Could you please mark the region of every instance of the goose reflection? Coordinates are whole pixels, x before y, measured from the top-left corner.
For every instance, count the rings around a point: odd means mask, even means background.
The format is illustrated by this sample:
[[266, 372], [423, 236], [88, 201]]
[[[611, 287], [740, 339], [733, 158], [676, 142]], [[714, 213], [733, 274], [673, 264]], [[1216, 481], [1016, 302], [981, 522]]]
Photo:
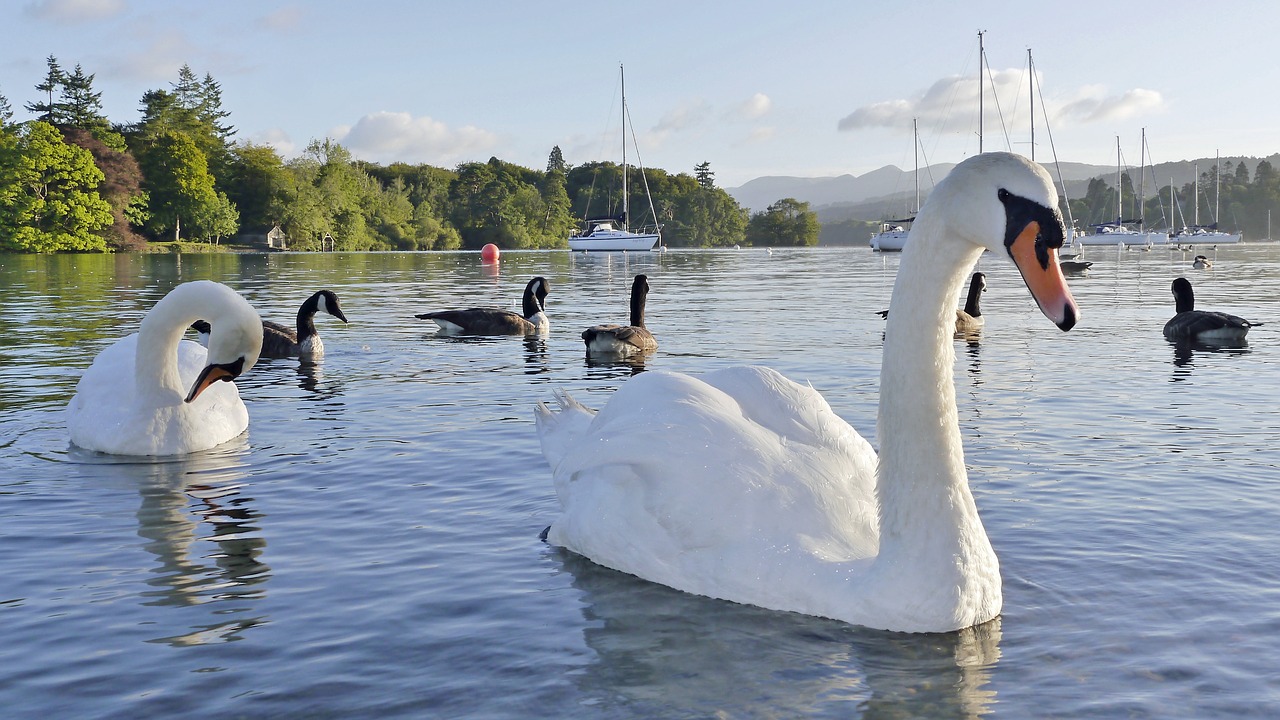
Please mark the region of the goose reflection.
[[601, 376], [610, 378], [621, 377], [628, 377], [638, 375], [646, 369], [646, 361], [651, 355], [645, 354], [628, 356], [614, 355], [594, 355], [586, 352], [584, 363], [591, 376]]
[[[158, 638], [153, 641], [183, 646], [237, 640], [245, 630], [265, 621], [260, 617], [244, 617], [244, 602], [263, 598], [271, 569], [259, 559], [266, 542], [258, 533], [261, 515], [253, 506], [253, 499], [242, 494], [245, 460], [228, 453], [207, 453], [172, 462], [122, 464], [122, 470], [143, 470], [136, 483], [142, 500], [137, 512], [138, 534], [145, 542], [142, 547], [156, 558], [156, 565], [145, 583], [153, 589], [142, 593], [148, 606], [191, 608], [217, 602], [220, 606], [203, 614], [211, 622], [192, 626], [189, 632]], [[227, 600], [237, 601], [234, 610], [220, 604]]]
[[571, 585], [581, 593], [585, 643], [596, 655], [575, 678], [582, 692], [607, 714], [622, 705], [631, 714], [654, 716], [734, 717], [759, 715], [763, 699], [793, 716], [844, 714], [866, 718], [979, 718], [992, 710], [997, 697], [990, 685], [990, 670], [999, 659], [1000, 619], [950, 634], [907, 634], [868, 630], [824, 619], [774, 611], [683, 593], [608, 569], [555, 547], [547, 550], [573, 578]]
[[524, 339], [525, 363], [526, 367], [524, 371], [526, 375], [536, 375], [547, 374], [551, 372], [550, 355], [546, 337], [540, 336], [529, 336]]
[[1252, 352], [1246, 339], [1208, 343], [1186, 339], [1168, 340], [1169, 345], [1173, 347], [1173, 357], [1172, 361], [1174, 368], [1170, 382], [1180, 382], [1188, 380], [1195, 365], [1196, 354], [1205, 355], [1244, 355]]
[[344, 393], [344, 384], [338, 381], [326, 380], [323, 362], [301, 359], [295, 369], [298, 388], [310, 394], [308, 399], [317, 400], [327, 400], [341, 397]]

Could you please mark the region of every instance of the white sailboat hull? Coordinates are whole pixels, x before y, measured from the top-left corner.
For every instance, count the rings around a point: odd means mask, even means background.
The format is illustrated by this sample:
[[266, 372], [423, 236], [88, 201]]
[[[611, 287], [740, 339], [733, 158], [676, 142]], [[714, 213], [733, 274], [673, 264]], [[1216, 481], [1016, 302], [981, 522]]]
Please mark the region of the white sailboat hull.
[[885, 231], [872, 235], [869, 241], [870, 246], [873, 250], [883, 252], [896, 252], [904, 249], [909, 233], [907, 230], [896, 230], [894, 231]]
[[656, 245], [660, 238], [659, 234], [635, 233], [623, 231], [597, 231], [588, 236], [571, 236], [568, 240], [569, 250], [578, 251], [650, 251]]

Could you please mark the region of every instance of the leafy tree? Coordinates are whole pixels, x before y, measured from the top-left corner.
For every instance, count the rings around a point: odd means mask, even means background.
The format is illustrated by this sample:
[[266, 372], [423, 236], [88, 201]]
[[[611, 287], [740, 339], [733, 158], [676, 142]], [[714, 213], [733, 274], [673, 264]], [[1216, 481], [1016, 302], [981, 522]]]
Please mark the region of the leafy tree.
[[116, 250], [140, 250], [146, 246], [146, 239], [134, 230], [143, 226], [147, 218], [147, 197], [142, 188], [142, 176], [137, 162], [132, 155], [109, 146], [95, 137], [87, 130], [76, 128], [66, 128], [61, 132], [66, 141], [87, 150], [92, 154], [95, 165], [103, 172], [104, 178], [98, 189], [99, 195], [110, 204], [113, 222], [101, 231], [109, 248]]
[[548, 173], [556, 172], [565, 173], [568, 169], [562, 154], [561, 148], [557, 145], [553, 147], [549, 156], [546, 171]]
[[695, 177], [699, 185], [703, 188], [709, 190], [714, 189], [714, 173], [710, 168], [710, 163], [705, 161], [695, 166]]
[[793, 198], [785, 198], [774, 203], [765, 210], [752, 216], [746, 230], [746, 241], [751, 245], [813, 246], [817, 244], [820, 228], [816, 213], [810, 210], [809, 203], [799, 201]]
[[159, 133], [140, 153], [138, 159], [145, 178], [144, 188], [149, 195], [150, 215], [144, 228], [155, 238], [165, 237], [172, 232], [176, 239], [184, 229], [191, 236], [203, 238], [217, 236], [220, 222], [226, 215], [218, 208], [222, 201], [215, 189], [213, 178], [208, 171], [207, 160], [191, 138], [183, 133], [170, 130]]
[[13, 112], [8, 100], [3, 94], [0, 94], [0, 132], [9, 126], [13, 116]]
[[228, 179], [226, 183], [228, 197], [239, 211], [242, 226], [249, 228], [269, 228], [282, 220], [291, 182], [291, 176], [279, 154], [270, 146], [244, 142], [233, 147]]
[[51, 55], [46, 59], [48, 69], [45, 79], [34, 88], [46, 95], [46, 101], [42, 103], [38, 102], [25, 103], [25, 109], [38, 115], [35, 120], [57, 126], [65, 123], [64, 111], [61, 103], [55, 101], [54, 94], [60, 92], [66, 80], [66, 74], [61, 68], [55, 56]]
[[0, 141], [0, 249], [26, 252], [105, 251], [105, 240], [95, 233], [112, 222], [110, 205], [99, 196], [97, 189], [104, 177], [87, 150], [65, 142], [57, 129], [48, 123], [33, 121], [23, 125], [14, 141]]

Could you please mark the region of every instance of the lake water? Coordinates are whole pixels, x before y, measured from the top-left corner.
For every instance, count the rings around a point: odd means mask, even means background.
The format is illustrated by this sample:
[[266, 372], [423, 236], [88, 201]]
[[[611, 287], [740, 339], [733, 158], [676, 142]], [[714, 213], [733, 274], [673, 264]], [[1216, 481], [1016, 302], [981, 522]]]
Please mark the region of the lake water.
[[[1252, 244], [1217, 249], [1214, 270], [1192, 271], [1190, 254], [1089, 248], [1090, 275], [1071, 279], [1083, 320], [1065, 335], [1039, 315], [1011, 264], [986, 254], [985, 330], [977, 343], [958, 342], [955, 376], [971, 483], [1004, 576], [1004, 614], [985, 626], [942, 636], [893, 634], [687, 595], [599, 567], [536, 539], [558, 508], [533, 425], [532, 406], [563, 389], [597, 408], [635, 371], [658, 368], [697, 372], [745, 362], [767, 364], [820, 390], [842, 416], [873, 441], [883, 323], [873, 311], [886, 307], [898, 259], [864, 249], [726, 250], [588, 256], [563, 252], [507, 252], [498, 267], [482, 266], [476, 253], [0, 257], [0, 704], [7, 718], [226, 717], [575, 717], [1154, 718], [1277, 717], [1280, 708], [1280, 245]], [[245, 436], [211, 451], [157, 461], [92, 454], [69, 446], [63, 409], [96, 352], [135, 328], [148, 308], [179, 281], [216, 279], [241, 291], [267, 319], [290, 323], [299, 303], [317, 288], [335, 289], [351, 324], [316, 318], [328, 354], [320, 364], [264, 359], [238, 382], [252, 418]], [[486, 303], [517, 308], [522, 287], [533, 274], [550, 279], [548, 339], [444, 339], [414, 313]], [[1193, 280], [1199, 305], [1265, 321], [1242, 349], [1178, 349], [1161, 338], [1178, 274]], [[638, 271], [650, 276], [649, 324], [662, 346], [643, 366], [587, 363], [578, 333], [591, 323], [626, 320], [629, 282]]]

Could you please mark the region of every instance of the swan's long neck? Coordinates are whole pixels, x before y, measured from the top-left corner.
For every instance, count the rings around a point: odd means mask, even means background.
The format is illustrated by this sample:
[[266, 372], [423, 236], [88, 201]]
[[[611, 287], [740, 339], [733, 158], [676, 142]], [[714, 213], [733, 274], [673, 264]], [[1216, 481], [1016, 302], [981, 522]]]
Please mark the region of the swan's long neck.
[[144, 398], [157, 406], [181, 404], [187, 392], [180, 377], [177, 359], [178, 346], [187, 327], [208, 314], [208, 306], [202, 309], [182, 286], [178, 286], [155, 305], [142, 321], [138, 335], [135, 359], [135, 383], [140, 399]]
[[958, 422], [953, 374], [954, 299], [983, 249], [967, 241], [940, 237], [946, 228], [923, 217], [913, 229], [901, 258], [886, 330], [882, 364], [878, 432], [880, 439], [878, 493], [881, 515], [881, 559], [893, 566], [927, 567], [944, 573], [975, 558], [995, 562], [969, 489]]

